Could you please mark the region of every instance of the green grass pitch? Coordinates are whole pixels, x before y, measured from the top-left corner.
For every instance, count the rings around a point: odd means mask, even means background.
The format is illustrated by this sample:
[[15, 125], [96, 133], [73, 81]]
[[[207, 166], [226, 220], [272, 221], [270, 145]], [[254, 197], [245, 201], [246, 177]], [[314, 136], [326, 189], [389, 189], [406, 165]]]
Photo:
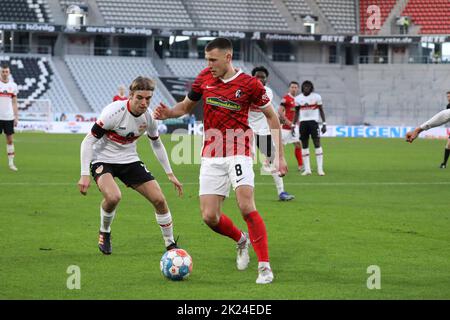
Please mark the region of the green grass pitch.
[[[411, 145], [399, 139], [357, 139], [323, 138], [325, 178], [317, 176], [303, 177], [297, 172], [292, 147], [288, 146], [286, 154], [291, 170], [285, 180], [286, 190], [297, 197], [293, 202], [278, 202], [271, 176], [259, 176], [259, 165], [255, 166], [257, 208], [264, 218], [268, 231], [271, 262], [276, 277], [272, 285], [255, 285], [257, 261], [252, 249], [249, 269], [238, 272], [235, 266], [235, 247], [234, 242], [213, 232], [201, 221], [198, 197], [198, 165], [174, 165], [175, 173], [184, 184], [185, 196], [179, 199], [155, 159], [146, 139], [139, 139], [138, 151], [141, 157], [161, 184], [167, 198], [174, 220], [175, 235], [180, 235], [180, 243], [192, 256], [194, 263], [193, 273], [187, 281], [172, 282], [162, 277], [159, 268], [159, 260], [164, 251], [163, 241], [154, 217], [154, 210], [140, 195], [119, 183], [123, 195], [113, 226], [113, 255], [104, 257], [97, 248], [100, 194], [94, 183], [86, 197], [80, 196], [76, 184], [79, 178], [79, 148], [83, 135], [55, 135], [35, 133], [15, 134], [17, 173], [8, 170], [4, 138], [1, 139], [0, 166], [0, 299], [450, 299], [450, 212], [449, 207], [450, 169], [439, 169], [445, 142], [433, 140], [418, 140]], [[367, 285], [367, 268], [372, 265], [379, 266], [381, 274], [381, 289], [368, 290]], [[77, 265], [81, 272], [81, 289], [69, 290], [66, 285], [68, 277], [67, 267]], [[245, 227], [232, 194], [225, 202], [224, 210], [239, 227]], [[163, 136], [169, 155], [174, 144], [169, 136]], [[311, 162], [314, 170], [316, 159], [312, 156]]]

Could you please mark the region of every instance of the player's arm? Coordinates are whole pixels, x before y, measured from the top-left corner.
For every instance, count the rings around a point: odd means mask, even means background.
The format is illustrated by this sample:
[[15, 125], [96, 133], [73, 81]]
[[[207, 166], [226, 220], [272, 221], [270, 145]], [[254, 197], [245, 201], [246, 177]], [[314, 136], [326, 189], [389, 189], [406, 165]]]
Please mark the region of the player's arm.
[[323, 109], [323, 105], [321, 103], [319, 106], [319, 113], [322, 120], [322, 127], [321, 131], [323, 134], [327, 131], [326, 127], [326, 123], [325, 114]]
[[297, 124], [299, 120], [300, 105], [296, 105], [298, 106], [295, 106], [295, 113], [293, 121], [294, 124]]
[[276, 154], [278, 155], [277, 160], [278, 158], [278, 164], [280, 176], [284, 176], [287, 172], [287, 165], [284, 156], [284, 150], [281, 143], [281, 128], [279, 119], [271, 103], [270, 103], [266, 107], [262, 108], [262, 113], [266, 116], [267, 120], [275, 146]]
[[446, 109], [441, 111], [412, 131], [408, 132], [406, 135], [406, 141], [408, 142], [412, 142], [418, 137], [420, 133], [434, 127], [436, 127], [446, 123], [450, 121], [450, 109]]
[[278, 114], [280, 121], [281, 124], [285, 124], [291, 126], [292, 126], [292, 122], [289, 121], [285, 116], [285, 103], [283, 100], [280, 105], [278, 110]]
[[190, 114], [198, 101], [191, 100], [187, 95], [184, 100], [176, 104], [171, 108], [167, 107], [165, 104], [161, 103], [159, 104], [153, 113], [154, 118], [158, 120], [164, 120], [170, 118], [177, 118], [186, 114]]
[[108, 131], [103, 129], [99, 124], [95, 123], [92, 128], [90, 133], [88, 133], [81, 143], [80, 157], [81, 163], [81, 175], [80, 179], [78, 183], [79, 190], [81, 194], [86, 195], [91, 181], [89, 168], [93, 157], [93, 147], [96, 142]]
[[160, 163], [168, 177], [169, 180], [173, 183], [176, 190], [178, 191], [178, 195], [181, 196], [183, 195], [183, 188], [181, 184], [173, 173], [165, 147], [158, 135], [152, 136], [154, 134], [148, 136], [153, 152]]
[[18, 110], [17, 95], [14, 95], [13, 99], [12, 97], [12, 102], [14, 117], [14, 127], [16, 127], [18, 123]]

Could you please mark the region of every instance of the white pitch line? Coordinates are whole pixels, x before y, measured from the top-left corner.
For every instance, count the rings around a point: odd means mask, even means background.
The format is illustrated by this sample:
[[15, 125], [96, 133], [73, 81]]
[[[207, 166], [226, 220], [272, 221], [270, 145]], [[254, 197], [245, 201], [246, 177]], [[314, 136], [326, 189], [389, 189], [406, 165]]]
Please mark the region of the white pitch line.
[[[397, 186], [420, 185], [450, 185], [450, 181], [448, 182], [315, 182], [285, 182], [284, 185], [301, 186]], [[76, 187], [78, 183], [58, 182], [0, 182], [0, 186], [72, 186]], [[256, 182], [256, 186], [260, 185], [269, 186], [273, 185], [273, 183], [265, 183], [267, 182], [260, 183]], [[198, 185], [198, 182], [182, 182], [183, 185]], [[172, 183], [168, 182], [159, 182], [160, 185], [172, 185]]]

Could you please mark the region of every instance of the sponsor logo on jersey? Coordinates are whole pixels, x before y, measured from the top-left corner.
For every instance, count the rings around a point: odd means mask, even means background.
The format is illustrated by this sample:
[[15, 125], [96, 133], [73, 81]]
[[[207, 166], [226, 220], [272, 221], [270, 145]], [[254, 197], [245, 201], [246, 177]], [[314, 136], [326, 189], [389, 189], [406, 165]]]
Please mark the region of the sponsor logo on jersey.
[[234, 102], [230, 101], [224, 101], [219, 98], [215, 97], [209, 97], [206, 99], [206, 103], [211, 105], [214, 106], [224, 108], [235, 111], [237, 111], [241, 110], [241, 106], [238, 104]]

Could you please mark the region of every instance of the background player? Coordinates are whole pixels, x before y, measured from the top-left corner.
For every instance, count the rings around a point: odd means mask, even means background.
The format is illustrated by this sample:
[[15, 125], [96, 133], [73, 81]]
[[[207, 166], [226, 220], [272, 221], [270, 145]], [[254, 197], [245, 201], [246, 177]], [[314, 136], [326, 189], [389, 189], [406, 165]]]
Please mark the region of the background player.
[[296, 108], [296, 112], [294, 120], [294, 125], [300, 117], [299, 133], [303, 148], [302, 152], [305, 169], [302, 175], [311, 175], [311, 170], [309, 152], [309, 137], [311, 136], [314, 144], [317, 164], [317, 171], [320, 176], [324, 176], [325, 174], [323, 170], [323, 152], [320, 141], [319, 123], [319, 113], [322, 120], [322, 127], [321, 132], [325, 134], [326, 130], [325, 114], [323, 110], [322, 99], [320, 95], [314, 92], [314, 87], [312, 82], [307, 80], [302, 83], [301, 89], [302, 93], [295, 98]]
[[420, 133], [427, 130], [431, 128], [437, 127], [450, 121], [450, 108], [441, 111], [436, 114], [418, 127], [413, 130], [408, 132], [406, 135], [406, 141], [411, 143], [418, 137]]
[[14, 128], [18, 123], [18, 109], [17, 100], [18, 88], [15, 82], [10, 79], [10, 68], [6, 65], [1, 66], [0, 87], [0, 134], [4, 131], [6, 138], [6, 145], [9, 164], [9, 168], [14, 171], [18, 171], [18, 170], [14, 163], [15, 152], [14, 141], [13, 142]]
[[[294, 199], [295, 197], [284, 190], [283, 178], [279, 176], [279, 173], [271, 168], [275, 155], [273, 147], [272, 137], [270, 131], [267, 119], [260, 108], [251, 106], [248, 121], [256, 137], [256, 144], [260, 151], [265, 155], [267, 162], [266, 171], [270, 172], [274, 180], [277, 190], [277, 194], [280, 201], [289, 201]], [[265, 67], [261, 66], [253, 69], [251, 74], [260, 80], [265, 87], [268, 97], [272, 102], [273, 96], [273, 91], [266, 85], [269, 74], [268, 70]]]
[[157, 128], [157, 123], [148, 109], [155, 87], [154, 81], [144, 77], [137, 77], [130, 86], [130, 100], [114, 102], [105, 107], [100, 116], [92, 128], [92, 132], [85, 137], [81, 145], [81, 177], [78, 183], [80, 192], [85, 196], [90, 185], [89, 167], [91, 163], [91, 172], [103, 197], [100, 208], [101, 220], [99, 235], [99, 249], [103, 254], [112, 254], [111, 235], [110, 226], [116, 214], [116, 208], [121, 199], [121, 192], [114, 178], [118, 177], [123, 183], [137, 191], [153, 204], [156, 211], [156, 221], [160, 226], [167, 250], [177, 247], [173, 237], [172, 217], [163, 194], [158, 183], [139, 158], [136, 149], [136, 140], [146, 132], [155, 155], [164, 169], [169, 179], [182, 196], [182, 186], [173, 173], [168, 158], [165, 148], [160, 139]]
[[[287, 172], [283, 151], [280, 147], [280, 123], [261, 82], [233, 67], [232, 62], [233, 47], [231, 41], [225, 38], [216, 38], [205, 46], [205, 55], [208, 65], [196, 78], [188, 95], [171, 109], [161, 103], [155, 110], [156, 119], [176, 118], [192, 112], [197, 102], [202, 98], [204, 103], [204, 141], [200, 172], [200, 204], [203, 221], [215, 232], [231, 238], [238, 244], [237, 268], [244, 271], [249, 265], [248, 236], [258, 257], [258, 277], [255, 283], [262, 284], [272, 283], [274, 277], [269, 261], [267, 232], [264, 222], [256, 208], [254, 200], [254, 176], [251, 149], [253, 133], [248, 124], [249, 109], [251, 104], [262, 109], [271, 129], [277, 152], [275, 161], [282, 176]], [[237, 228], [229, 217], [222, 213], [222, 203], [229, 193], [230, 185], [234, 188], [239, 209], [248, 227], [248, 235]]]
[[289, 85], [289, 89], [287, 94], [283, 98], [280, 104], [279, 111], [280, 122], [283, 124], [282, 129], [282, 139], [283, 145], [289, 144], [293, 143], [295, 148], [295, 156], [297, 160], [298, 166], [298, 170], [302, 172], [304, 169], [302, 155], [302, 147], [299, 136], [299, 132], [298, 128], [297, 123], [294, 123], [295, 111], [295, 98], [298, 94], [299, 90], [299, 83], [295, 81], [291, 81]]
[[[450, 135], [447, 140], [447, 142], [444, 153], [444, 159], [440, 166], [442, 169], [446, 168], [447, 163], [450, 153]], [[447, 95], [448, 104], [446, 109], [450, 109], [450, 90], [449, 92], [448, 90]]]
[[118, 88], [118, 94], [113, 97], [113, 102], [120, 100], [128, 100], [128, 96], [127, 98], [125, 91], [126, 93], [126, 87], [124, 85], [120, 85]]

